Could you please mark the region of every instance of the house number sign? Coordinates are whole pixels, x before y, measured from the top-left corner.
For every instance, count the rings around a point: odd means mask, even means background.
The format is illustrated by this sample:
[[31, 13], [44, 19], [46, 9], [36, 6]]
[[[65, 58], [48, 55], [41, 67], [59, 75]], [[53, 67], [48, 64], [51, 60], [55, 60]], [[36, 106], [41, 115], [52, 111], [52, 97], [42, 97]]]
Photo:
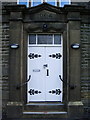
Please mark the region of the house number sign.
[[40, 69], [33, 69], [33, 72], [40, 72]]

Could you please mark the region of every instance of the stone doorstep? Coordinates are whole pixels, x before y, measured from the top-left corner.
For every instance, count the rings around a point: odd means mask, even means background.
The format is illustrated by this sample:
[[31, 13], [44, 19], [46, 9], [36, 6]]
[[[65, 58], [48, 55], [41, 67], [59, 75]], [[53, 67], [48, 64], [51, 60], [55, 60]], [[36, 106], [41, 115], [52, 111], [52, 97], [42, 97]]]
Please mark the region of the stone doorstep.
[[68, 113], [64, 111], [60, 112], [55, 111], [57, 112], [54, 111], [53, 113], [53, 111], [49, 112], [48, 111], [46, 112], [47, 111], [41, 112], [30, 112], [28, 111], [26, 112], [26, 111], [22, 113], [24, 114], [66, 114]]
[[47, 112], [51, 111], [55, 111], [60, 112], [61, 111], [65, 111], [65, 107], [63, 103], [29, 103], [24, 106], [24, 111], [28, 111], [29, 112], [30, 111], [32, 112], [35, 111], [33, 112], [37, 111], [35, 112], [39, 111], [37, 112], [44, 111], [49, 111]]
[[[49, 118], [37, 118], [39, 119], [35, 118], [36, 119], [30, 118], [19, 118], [13, 119], [7, 118], [9, 119], [2, 119], [5, 120], [77, 120], [75, 119], [62, 118], [53, 118], [55, 119]], [[88, 119], [78, 119], [81, 120], [90, 120]]]
[[54, 112], [56, 111], [52, 111], [48, 112], [49, 111], [45, 112], [47, 111], [37, 112], [31, 112], [27, 111], [29, 112], [25, 111], [23, 113], [23, 117], [21, 118], [34, 118], [32, 119], [37, 118], [37, 119], [40, 118], [40, 119], [43, 118], [41, 119], [45, 118], [43, 119], [48, 118], [54, 119], [55, 118], [61, 118], [59, 119], [63, 118], [67, 118], [67, 112], [63, 111], [57, 112], [59, 111]]
[[49, 118], [53, 118], [51, 119], [58, 118], [67, 118], [67, 113], [64, 108], [65, 107], [63, 103], [57, 102], [52, 102], [48, 103], [50, 102], [43, 103], [45, 102], [36, 103], [38, 102], [35, 103], [31, 102], [33, 103], [29, 103], [25, 105], [23, 113], [23, 118], [26, 118], [24, 117], [29, 118], [33, 118], [31, 119], [36, 118], [41, 118], [39, 119], [43, 118], [41, 119], [46, 118], [46, 119]]
[[64, 103], [58, 102], [32, 102], [30, 103], [25, 104], [27, 105], [64, 105]]

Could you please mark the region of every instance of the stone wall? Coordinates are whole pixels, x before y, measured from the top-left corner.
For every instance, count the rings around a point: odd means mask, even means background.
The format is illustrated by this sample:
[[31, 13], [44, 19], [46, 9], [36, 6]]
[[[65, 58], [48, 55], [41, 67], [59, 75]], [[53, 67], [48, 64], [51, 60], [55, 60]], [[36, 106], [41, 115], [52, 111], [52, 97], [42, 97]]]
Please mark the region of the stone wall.
[[9, 98], [9, 86], [8, 75], [9, 69], [8, 71], [9, 67], [9, 24], [7, 23], [3, 23], [2, 26], [2, 103], [3, 107], [2, 105], [4, 111], [3, 112], [5, 116], [6, 112], [6, 108], [5, 110], [6, 104], [8, 102]]
[[2, 5], [0, 1], [0, 120], [1, 120], [2, 116]]
[[89, 115], [90, 113], [90, 24], [81, 24], [81, 97], [84, 105], [85, 115]]

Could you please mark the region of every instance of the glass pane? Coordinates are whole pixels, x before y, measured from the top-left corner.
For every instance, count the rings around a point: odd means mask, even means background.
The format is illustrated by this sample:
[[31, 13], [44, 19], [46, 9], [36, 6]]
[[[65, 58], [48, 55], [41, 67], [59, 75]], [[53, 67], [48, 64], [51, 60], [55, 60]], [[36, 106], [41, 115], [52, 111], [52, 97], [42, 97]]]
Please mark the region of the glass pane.
[[19, 0], [19, 4], [24, 5], [28, 6], [27, 5], [27, 0]]
[[37, 44], [53, 44], [53, 35], [49, 34], [50, 35], [38, 35], [37, 42]]
[[54, 34], [54, 44], [61, 44], [61, 35], [56, 34], [55, 36]]
[[55, 0], [47, 0], [47, 4], [48, 3], [55, 6]]
[[69, 4], [69, 0], [61, 0], [61, 7], [64, 7], [64, 5]]
[[36, 44], [36, 35], [29, 35], [29, 44]]
[[41, 4], [41, 0], [33, 0], [32, 5], [32, 6], [36, 6], [40, 4]]

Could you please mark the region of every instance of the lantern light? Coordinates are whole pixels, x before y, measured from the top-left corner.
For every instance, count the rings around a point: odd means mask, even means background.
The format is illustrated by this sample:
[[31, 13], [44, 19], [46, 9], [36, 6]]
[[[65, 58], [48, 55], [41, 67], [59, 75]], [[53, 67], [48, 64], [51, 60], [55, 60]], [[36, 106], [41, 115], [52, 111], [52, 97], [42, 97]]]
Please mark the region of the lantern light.
[[71, 48], [75, 49], [79, 49], [80, 48], [80, 44], [76, 43], [75, 43], [71, 45]]
[[10, 48], [15, 49], [19, 48], [19, 45], [17, 44], [12, 44], [11, 43]]

